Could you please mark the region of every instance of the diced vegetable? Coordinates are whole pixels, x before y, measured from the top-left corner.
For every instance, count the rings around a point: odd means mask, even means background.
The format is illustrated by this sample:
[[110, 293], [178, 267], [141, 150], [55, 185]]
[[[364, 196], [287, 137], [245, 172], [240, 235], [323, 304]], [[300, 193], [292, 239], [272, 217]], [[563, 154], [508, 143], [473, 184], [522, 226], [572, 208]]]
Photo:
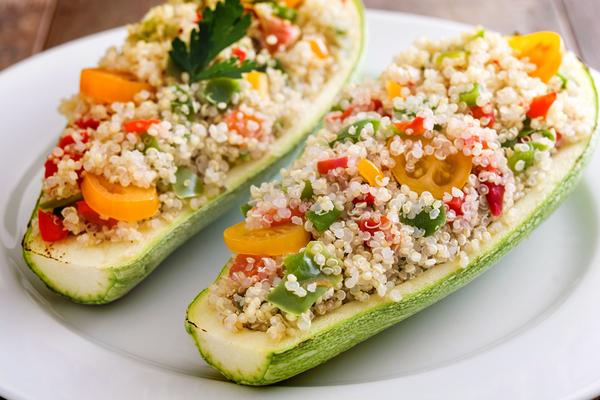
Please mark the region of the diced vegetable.
[[61, 199], [52, 199], [47, 201], [40, 204], [38, 207], [46, 211], [50, 211], [59, 208], [65, 207], [71, 205], [75, 203], [83, 198], [81, 193]]
[[303, 1], [304, 0], [284, 0], [285, 3], [287, 7], [293, 8], [297, 8]]
[[272, 4], [273, 12], [277, 17], [293, 22], [296, 20], [297, 16], [297, 11], [292, 7], [291, 7], [277, 3], [278, 2], [274, 2], [270, 4]]
[[321, 160], [317, 162], [317, 169], [319, 173], [323, 175], [328, 173], [330, 171], [339, 168], [347, 168], [348, 164], [348, 157], [341, 157], [341, 158]]
[[382, 226], [387, 226], [389, 223], [389, 219], [384, 215], [382, 216], [371, 216], [363, 218], [358, 221], [359, 229], [364, 232], [367, 232], [373, 235], [377, 232], [382, 230]]
[[460, 216], [464, 214], [464, 212], [462, 208], [463, 205], [465, 200], [464, 196], [455, 196], [450, 200], [445, 203], [448, 207], [450, 210], [454, 211], [454, 212], [456, 216]]
[[150, 92], [154, 91], [152, 86], [146, 83], [136, 81], [132, 78], [126, 75], [97, 68], [90, 68], [81, 70], [80, 83], [80, 91], [81, 93], [94, 99], [99, 102], [107, 103], [132, 101], [135, 95], [143, 90]]
[[303, 201], [309, 200], [312, 198], [314, 193], [313, 190], [312, 184], [310, 180], [306, 180], [305, 183], [304, 187], [301, 193], [301, 200], [305, 200]]
[[495, 122], [495, 117], [493, 105], [489, 104], [484, 106], [472, 106], [470, 107], [473, 117], [480, 120], [481, 126], [486, 127], [492, 127]]
[[396, 165], [390, 170], [398, 183], [407, 185], [412, 190], [420, 194], [425, 191], [430, 192], [436, 199], [442, 199], [444, 193], [450, 193], [453, 187], [462, 189], [466, 183], [471, 172], [472, 164], [471, 158], [466, 156], [461, 152], [448, 156], [443, 160], [439, 160], [434, 156], [425, 156], [417, 162], [413, 171], [409, 172], [406, 169], [406, 161], [404, 155], [395, 156]]
[[325, 232], [339, 217], [341, 215], [341, 211], [335, 208], [323, 214], [319, 214], [314, 211], [310, 211], [306, 214], [307, 220], [311, 221], [316, 230], [321, 233]]
[[511, 169], [517, 174], [521, 173], [534, 164], [535, 158], [535, 152], [533, 146], [530, 144], [521, 144], [515, 147], [527, 146], [527, 150], [515, 149], [513, 154], [508, 157], [508, 164]]
[[360, 197], [355, 198], [352, 200], [353, 204], [364, 203], [365, 203], [370, 206], [374, 205], [375, 204], [375, 200], [374, 196], [371, 193], [367, 193], [367, 194], [359, 196]]
[[296, 252], [307, 244], [310, 240], [310, 234], [304, 230], [303, 226], [293, 224], [289, 224], [262, 229], [248, 230], [244, 221], [227, 228], [224, 232], [224, 239], [225, 243], [230, 250], [237, 254], [244, 254], [264, 256], [277, 256], [284, 255]]
[[386, 89], [387, 95], [390, 100], [401, 96], [401, 93], [402, 87], [399, 83], [390, 80], [386, 82]]
[[133, 186], [123, 186], [115, 183], [111, 183], [103, 177], [94, 175], [88, 173], [84, 175], [81, 185], [82, 194], [84, 199], [89, 206], [91, 208], [101, 216], [105, 218], [113, 218], [120, 221], [137, 221], [149, 218], [155, 215], [159, 206], [158, 195], [155, 187], [145, 188]]
[[142, 142], [144, 146], [144, 154], [145, 152], [146, 154], [149, 149], [153, 148], [160, 151], [160, 147], [159, 146], [158, 141], [155, 136], [146, 133], [142, 135]]
[[[67, 146], [76, 143], [75, 139], [72, 134], [71, 134], [64, 136], [59, 140], [58, 147], [63, 148], [63, 149]], [[88, 132], [84, 131], [80, 131], [82, 132], [79, 132], [79, 141], [82, 143], [87, 143], [89, 140], [89, 136]]]
[[83, 118], [79, 119], [74, 122], [75, 126], [76, 126], [81, 129], [91, 129], [96, 130], [98, 127], [100, 123], [99, 121], [91, 118], [87, 118], [87, 119]]
[[490, 212], [494, 217], [498, 217], [502, 215], [503, 209], [503, 202], [505, 190], [504, 186], [489, 182], [484, 183], [488, 188], [488, 192], [486, 195]]
[[254, 71], [244, 74], [244, 79], [248, 81], [255, 90], [263, 97], [267, 97], [269, 94], [269, 83], [267, 74], [263, 72], [257, 71]]
[[138, 120], [132, 120], [127, 122], [123, 124], [123, 130], [127, 133], [146, 133], [151, 126], [156, 124], [160, 124], [161, 121], [157, 119], [140, 119]]
[[384, 177], [383, 172], [374, 163], [367, 159], [361, 159], [357, 165], [358, 170], [361, 176], [372, 186], [377, 187], [382, 185], [381, 181]]
[[461, 59], [466, 60], [467, 54], [467, 52], [463, 50], [452, 50], [454, 51], [449, 51], [443, 52], [438, 55], [435, 60], [435, 62], [438, 66], [442, 66], [443, 60], [447, 58], [454, 59], [463, 58]]
[[47, 159], [44, 165], [44, 177], [47, 178], [54, 175], [58, 170], [58, 168], [56, 160], [52, 159]]
[[312, 52], [320, 59], [325, 59], [329, 57], [329, 51], [326, 45], [322, 39], [321, 38], [317, 38], [315, 39], [311, 39], [309, 42]]
[[[264, 36], [263, 43], [266, 48], [272, 53], [276, 52], [281, 48], [285, 49], [297, 41], [301, 34], [300, 28], [289, 21], [275, 16], [265, 16], [261, 15], [259, 18], [261, 28]], [[270, 42], [269, 38], [271, 35], [276, 39], [274, 42]]]
[[536, 32], [530, 34], [513, 36], [509, 40], [509, 45], [512, 47], [519, 58], [527, 58], [528, 62], [535, 64], [537, 67], [534, 71], [530, 72], [530, 76], [540, 78], [543, 82], [547, 82], [557, 73], [562, 62], [561, 38], [560, 35], [554, 32]]
[[252, 137], [257, 138], [262, 136], [262, 120], [258, 117], [254, 115], [251, 115], [239, 110], [233, 110], [226, 116], [226, 122], [229, 130], [235, 131], [240, 135], [246, 137]]
[[247, 57], [247, 53], [242, 49], [238, 47], [236, 47], [232, 49], [232, 54], [239, 59], [240, 63], [241, 62], [245, 61]]
[[106, 219], [103, 218], [88, 205], [84, 200], [76, 201], [76, 207], [79, 214], [87, 221], [94, 224], [99, 225], [104, 225], [108, 227], [112, 227], [118, 223], [118, 221], [112, 218]]
[[195, 172], [191, 169], [187, 167], [180, 166], [178, 167], [175, 175], [176, 177], [176, 181], [173, 185], [173, 189], [175, 193], [178, 198], [183, 199], [191, 198], [199, 196], [203, 190], [203, 186], [201, 180]]
[[400, 219], [402, 223], [416, 227], [424, 231], [424, 236], [426, 237], [432, 235], [444, 225], [446, 220], [446, 214], [445, 207], [442, 205], [441, 207], [433, 209], [426, 209], [420, 212], [413, 218], [409, 218], [404, 215], [400, 215]]
[[238, 81], [234, 79], [226, 78], [213, 78], [208, 81], [204, 89], [204, 97], [212, 104], [220, 104], [218, 103], [230, 104], [233, 98], [234, 94], [239, 92], [240, 88]]
[[479, 98], [480, 94], [480, 85], [477, 83], [475, 83], [472, 88], [471, 90], [461, 93], [460, 92], [459, 99], [460, 101], [466, 103], [468, 107], [469, 106], [476, 106], [477, 104], [477, 99]]
[[424, 124], [425, 119], [422, 117], [416, 117], [412, 120], [395, 122], [394, 125], [397, 133], [402, 134], [417, 135], [422, 135], [426, 130]]
[[47, 212], [40, 209], [38, 209], [38, 225], [41, 237], [44, 241], [49, 242], [55, 242], [63, 239], [68, 236], [68, 231], [64, 227], [62, 221], [59, 217], [55, 215], [51, 212]]
[[330, 146], [334, 147], [333, 146], [336, 142], [348, 140], [348, 139], [355, 143], [359, 141], [362, 130], [369, 124], [373, 127], [373, 131], [375, 132], [379, 129], [380, 123], [379, 119], [367, 118], [355, 122], [346, 126], [339, 131], [335, 140], [330, 143]]
[[[287, 256], [284, 260], [285, 275], [280, 283], [271, 292], [267, 298], [268, 301], [282, 310], [295, 315], [299, 315], [306, 311], [330, 288], [335, 286], [342, 278], [338, 275], [327, 275], [321, 272], [318, 266], [314, 261], [314, 247], [321, 249], [322, 245], [317, 242], [311, 242], [304, 251]], [[286, 287], [287, 275], [293, 274], [300, 289], [295, 292], [291, 291]], [[326, 257], [330, 256], [321, 250], [320, 253]], [[298, 295], [299, 291], [303, 296]]]
[[556, 99], [557, 95], [555, 92], [550, 92], [550, 93], [543, 95], [535, 97], [532, 101], [526, 114], [530, 118], [538, 118], [540, 117], [545, 118], [550, 108]]

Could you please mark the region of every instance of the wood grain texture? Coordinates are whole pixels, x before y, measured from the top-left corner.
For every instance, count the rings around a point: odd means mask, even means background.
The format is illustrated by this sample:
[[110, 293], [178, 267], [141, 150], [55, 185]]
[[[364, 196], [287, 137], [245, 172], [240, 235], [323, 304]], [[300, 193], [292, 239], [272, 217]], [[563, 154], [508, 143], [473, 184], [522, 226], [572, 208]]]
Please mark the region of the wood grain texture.
[[51, 20], [53, 8], [55, 4], [54, 0], [0, 0], [0, 70], [16, 62], [42, 50]]
[[159, 0], [58, 0], [58, 2], [52, 23], [45, 44], [45, 48], [49, 48], [76, 38], [137, 21], [153, 6], [164, 2]]

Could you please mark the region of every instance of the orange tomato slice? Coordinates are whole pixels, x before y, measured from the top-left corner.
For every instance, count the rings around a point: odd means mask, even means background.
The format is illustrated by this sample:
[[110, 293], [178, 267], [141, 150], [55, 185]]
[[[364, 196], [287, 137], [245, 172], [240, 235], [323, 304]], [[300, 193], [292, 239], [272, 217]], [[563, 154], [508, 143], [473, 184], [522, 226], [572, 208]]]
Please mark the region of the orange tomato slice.
[[101, 103], [126, 102], [133, 100], [134, 96], [142, 90], [153, 91], [152, 86], [146, 83], [133, 80], [128, 75], [96, 68], [88, 68], [81, 71], [80, 80], [80, 92], [85, 95]]
[[224, 239], [225, 243], [230, 250], [237, 254], [241, 254], [265, 256], [276, 256], [289, 254], [297, 252], [307, 244], [311, 238], [310, 234], [304, 230], [303, 226], [292, 224], [281, 225], [264, 229], [248, 230], [244, 221], [228, 228], [224, 232]]
[[121, 221], [138, 221], [149, 218], [155, 215], [159, 207], [158, 195], [155, 187], [147, 188], [142, 188], [134, 186], [122, 186], [108, 181], [103, 177], [91, 174], [85, 174], [82, 181], [81, 186], [82, 195], [89, 207], [105, 219], [112, 218]]
[[444, 160], [439, 160], [433, 155], [423, 157], [416, 163], [414, 171], [408, 172], [406, 169], [406, 161], [404, 155], [395, 156], [396, 165], [390, 170], [398, 183], [407, 185], [412, 190], [420, 194], [425, 191], [430, 192], [436, 199], [442, 199], [444, 193], [451, 193], [452, 188], [455, 187], [462, 189], [466, 183], [470, 174], [472, 166], [471, 158], [460, 152], [449, 156]]
[[536, 70], [530, 72], [530, 76], [539, 78], [544, 82], [548, 82], [558, 71], [562, 62], [561, 37], [558, 33], [546, 31], [544, 32], [539, 32], [523, 35], [518, 35], [514, 36], [509, 39], [509, 44], [515, 51], [519, 58], [528, 58], [529, 61], [537, 66]]

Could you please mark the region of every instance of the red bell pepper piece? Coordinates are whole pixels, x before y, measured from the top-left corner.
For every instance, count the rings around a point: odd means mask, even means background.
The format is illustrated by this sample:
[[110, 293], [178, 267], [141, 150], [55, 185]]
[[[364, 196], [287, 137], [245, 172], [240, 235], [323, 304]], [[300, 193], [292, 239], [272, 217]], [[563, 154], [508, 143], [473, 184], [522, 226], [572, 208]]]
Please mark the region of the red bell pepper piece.
[[62, 221], [59, 217], [55, 215], [51, 212], [46, 212], [38, 208], [38, 225], [41, 237], [44, 241], [49, 242], [55, 242], [63, 239], [68, 236], [68, 231], [64, 229]]
[[327, 174], [331, 170], [339, 168], [347, 168], [348, 164], [348, 157], [340, 157], [342, 158], [329, 159], [318, 161], [317, 165], [317, 169], [320, 174]]
[[530, 118], [545, 117], [549, 109], [552, 105], [556, 99], [557, 95], [555, 92], [552, 92], [547, 94], [540, 96], [534, 98], [531, 103], [529, 109], [526, 114]]

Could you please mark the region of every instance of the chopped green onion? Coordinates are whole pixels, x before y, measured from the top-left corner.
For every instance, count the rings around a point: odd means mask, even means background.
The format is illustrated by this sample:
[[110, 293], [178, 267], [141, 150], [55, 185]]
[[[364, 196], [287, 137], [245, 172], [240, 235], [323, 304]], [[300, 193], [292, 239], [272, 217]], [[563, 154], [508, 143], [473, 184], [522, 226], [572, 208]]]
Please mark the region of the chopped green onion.
[[446, 217], [445, 206], [442, 205], [439, 209], [439, 213], [436, 217], [432, 219], [430, 215], [431, 210], [426, 209], [417, 214], [413, 219], [409, 218], [403, 215], [400, 216], [400, 219], [403, 223], [423, 230], [425, 237], [432, 235], [444, 225], [446, 221]]
[[443, 62], [444, 59], [448, 58], [453, 59], [462, 58], [466, 59], [467, 53], [466, 51], [462, 50], [452, 50], [454, 51], [449, 51], [443, 52], [438, 55], [435, 60], [435, 62], [437, 66], [441, 66]]
[[177, 197], [181, 199], [191, 198], [199, 196], [202, 192], [203, 188], [201, 180], [193, 170], [187, 167], [178, 167], [176, 174], [176, 181], [173, 185], [173, 189]]
[[160, 151], [160, 148], [157, 140], [156, 137], [147, 133], [142, 135], [142, 142], [144, 146], [144, 154], [146, 154], [149, 149], [152, 148], [156, 149], [156, 150]]
[[568, 86], [569, 79], [563, 74], [559, 72], [559, 73], [556, 74], [557, 76], [561, 81], [561, 89], [565, 90]]
[[[318, 242], [310, 242], [304, 250], [286, 257], [283, 262], [285, 271], [285, 275], [281, 282], [271, 291], [267, 298], [268, 301], [285, 312], [296, 315], [299, 315], [305, 312], [320, 298], [325, 294], [328, 289], [335, 286], [343, 278], [339, 275], [327, 275], [322, 272], [317, 264], [314, 262], [315, 246], [324, 247]], [[287, 276], [293, 274], [299, 284], [306, 292], [304, 296], [300, 296], [286, 288]], [[323, 249], [319, 253], [328, 258], [331, 256]], [[315, 290], [311, 291], [307, 290], [308, 285], [313, 285]]]
[[204, 96], [210, 103], [215, 104], [223, 103], [230, 104], [233, 98], [234, 94], [240, 91], [240, 86], [237, 80], [229, 78], [224, 78], [214, 78], [209, 80], [206, 85], [204, 91]]
[[380, 121], [378, 119], [368, 118], [366, 119], [360, 120], [346, 126], [339, 131], [337, 137], [334, 141], [330, 142], [330, 146], [334, 147], [333, 146], [336, 142], [348, 140], [348, 139], [355, 143], [359, 140], [362, 130], [369, 124], [373, 125], [373, 130], [377, 131], [380, 125]]
[[325, 232], [339, 217], [341, 215], [341, 211], [335, 208], [334, 209], [323, 214], [318, 214], [314, 211], [310, 211], [306, 214], [307, 220], [311, 221], [316, 230], [321, 233]]
[[298, 14], [296, 10], [292, 8], [273, 2], [271, 5], [273, 12], [277, 17], [294, 22], [296, 19]]
[[476, 106], [477, 104], [477, 99], [479, 98], [480, 94], [480, 85], [477, 83], [475, 83], [472, 88], [472, 89], [466, 92], [460, 93], [459, 98], [460, 101], [465, 103], [469, 106]]
[[83, 199], [82, 194], [78, 192], [78, 194], [65, 198], [61, 199], [54, 199], [46, 201], [40, 204], [39, 208], [46, 211], [64, 207], [69, 206]]
[[513, 154], [508, 157], [508, 164], [511, 169], [514, 173], [519, 174], [521, 173], [534, 164], [535, 158], [535, 151], [533, 146], [530, 143], [528, 146], [528, 150], [525, 151], [521, 150], [515, 150]]
[[306, 179], [304, 187], [301, 193], [301, 200], [308, 200], [312, 198], [314, 193], [311, 181]]

